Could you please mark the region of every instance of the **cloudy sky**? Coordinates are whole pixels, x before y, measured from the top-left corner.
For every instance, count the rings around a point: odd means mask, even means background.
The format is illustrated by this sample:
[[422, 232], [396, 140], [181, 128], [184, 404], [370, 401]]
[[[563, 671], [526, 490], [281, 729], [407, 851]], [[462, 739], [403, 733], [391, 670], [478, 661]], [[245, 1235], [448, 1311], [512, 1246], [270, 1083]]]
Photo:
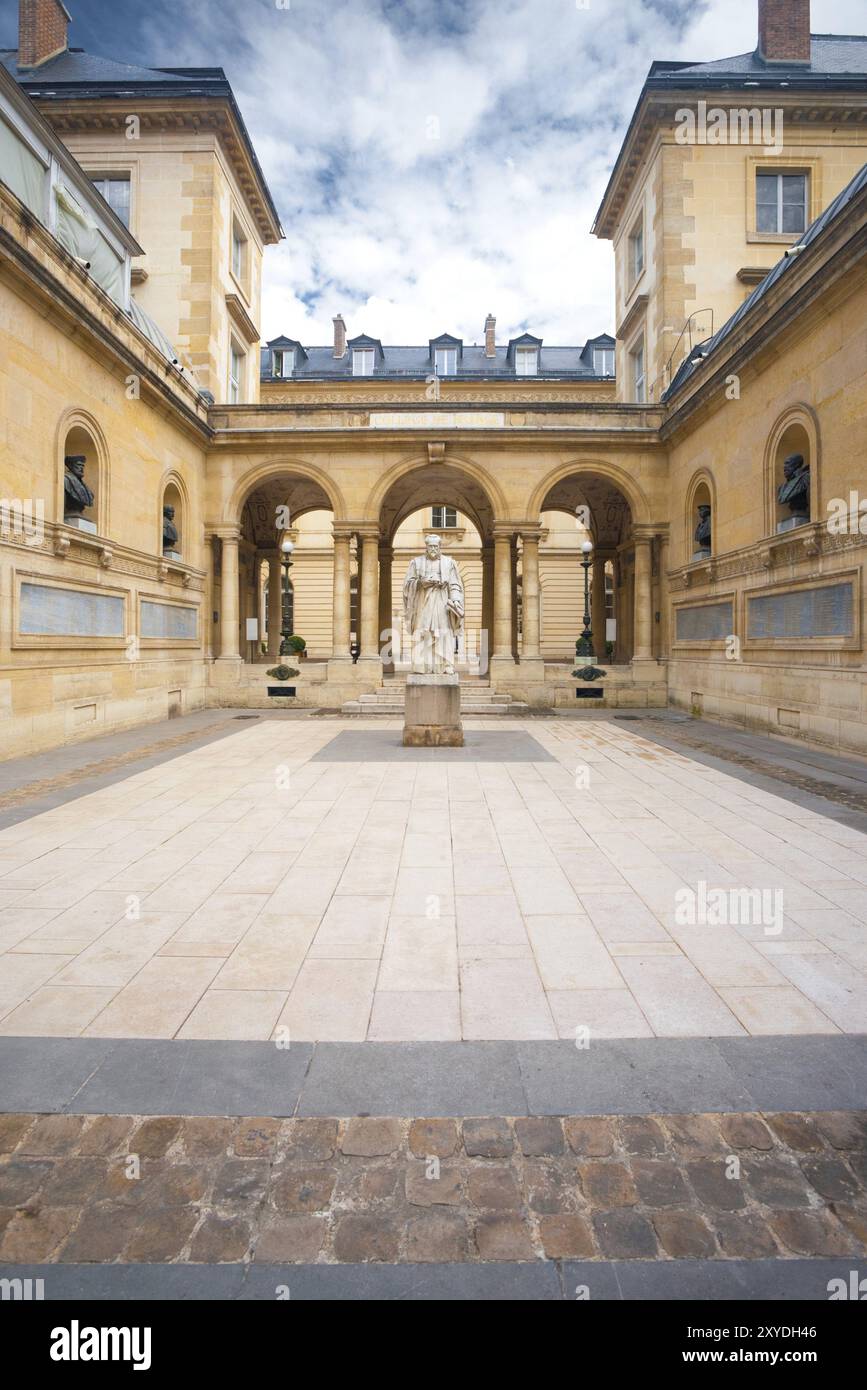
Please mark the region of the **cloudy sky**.
[[[262, 327], [265, 338], [284, 332], [310, 344], [330, 341], [332, 315], [343, 311], [351, 334], [366, 331], [392, 344], [422, 342], [444, 330], [478, 342], [487, 311], [496, 313], [500, 342], [528, 328], [552, 343], [579, 343], [613, 326], [611, 246], [590, 236], [590, 227], [646, 71], [654, 58], [703, 61], [755, 48], [758, 0], [239, 0], [65, 0], [74, 20], [70, 42], [105, 56], [147, 66], [222, 65], [232, 83], [280, 212], [287, 239], [267, 253]], [[859, 33], [867, 29], [864, 0], [812, 0], [812, 32]], [[0, 0], [0, 40], [15, 47], [17, 0]]]

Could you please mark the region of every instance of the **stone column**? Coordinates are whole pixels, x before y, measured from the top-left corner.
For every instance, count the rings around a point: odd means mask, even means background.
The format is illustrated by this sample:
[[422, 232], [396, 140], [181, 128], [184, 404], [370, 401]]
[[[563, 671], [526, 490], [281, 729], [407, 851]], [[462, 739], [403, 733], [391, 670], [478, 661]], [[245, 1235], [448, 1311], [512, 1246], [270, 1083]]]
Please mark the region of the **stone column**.
[[669, 607], [669, 588], [668, 579], [669, 557], [669, 535], [667, 531], [659, 533], [659, 610], [660, 614], [659, 631], [659, 656], [664, 659], [668, 659], [670, 652]]
[[526, 673], [542, 676], [541, 637], [541, 600], [539, 562], [539, 534], [535, 531], [523, 531], [522, 536], [522, 598], [523, 620], [521, 652], [521, 667], [537, 668]]
[[278, 658], [281, 639], [282, 617], [282, 570], [279, 551], [268, 555], [269, 576], [268, 583], [268, 637], [267, 650], [269, 658]]
[[494, 546], [494, 641], [492, 660], [513, 663], [512, 648], [512, 556], [511, 552], [512, 540], [511, 531], [495, 535]]
[[379, 537], [377, 532], [362, 535], [360, 642], [361, 646], [359, 661], [380, 661], [379, 620]]
[[391, 659], [382, 661], [384, 668], [393, 673], [395, 657], [400, 657], [399, 643], [400, 639], [399, 632], [394, 632], [392, 581], [393, 547], [386, 543], [380, 543], [378, 552], [379, 570], [379, 633], [387, 632], [391, 635], [386, 640], [389, 646]]
[[350, 641], [350, 533], [338, 530], [335, 525], [334, 529], [333, 554], [332, 640], [332, 651], [331, 660], [351, 663]]
[[594, 649], [597, 662], [603, 662], [606, 658], [606, 606], [605, 583], [605, 567], [607, 556], [605, 552], [594, 550], [591, 583], [591, 624], [593, 633]]
[[633, 626], [634, 639], [633, 660], [639, 661], [652, 659], [652, 627], [651, 544], [651, 536], [639, 533], [635, 537], [634, 617]]
[[518, 557], [517, 536], [512, 537], [510, 552], [511, 586], [512, 595], [511, 602], [511, 653], [514, 661], [519, 660], [518, 603]]
[[494, 546], [492, 541], [485, 541], [481, 550], [482, 580], [481, 631], [479, 635], [478, 648], [481, 674], [486, 674], [488, 664], [493, 651], [494, 639]]
[[237, 528], [228, 528], [220, 532], [222, 552], [221, 566], [220, 647], [220, 660], [240, 661], [239, 636], [239, 544], [240, 534]]

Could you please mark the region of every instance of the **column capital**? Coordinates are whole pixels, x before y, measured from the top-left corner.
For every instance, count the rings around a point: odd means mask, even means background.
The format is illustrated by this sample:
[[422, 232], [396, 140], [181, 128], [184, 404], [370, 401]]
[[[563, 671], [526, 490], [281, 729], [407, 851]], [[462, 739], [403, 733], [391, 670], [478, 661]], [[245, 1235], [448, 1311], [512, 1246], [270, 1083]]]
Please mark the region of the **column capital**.
[[356, 529], [352, 524], [334, 522], [332, 528], [332, 532], [334, 541], [351, 541]]
[[632, 531], [633, 540], [651, 541], [658, 537], [667, 540], [669, 531], [669, 522], [657, 522], [655, 523], [643, 523], [633, 524]]
[[516, 524], [509, 522], [495, 522], [492, 529], [493, 537], [494, 541], [514, 541], [516, 533]]
[[206, 527], [205, 533], [206, 538], [213, 537], [217, 537], [222, 541], [239, 542], [241, 538], [240, 525], [221, 525], [219, 526]]
[[521, 538], [524, 543], [531, 542], [539, 543], [542, 539], [546, 529], [539, 524], [528, 523], [522, 524], [518, 527], [518, 532]]
[[356, 523], [352, 529], [361, 541], [375, 541], [379, 542], [381, 538], [379, 523]]

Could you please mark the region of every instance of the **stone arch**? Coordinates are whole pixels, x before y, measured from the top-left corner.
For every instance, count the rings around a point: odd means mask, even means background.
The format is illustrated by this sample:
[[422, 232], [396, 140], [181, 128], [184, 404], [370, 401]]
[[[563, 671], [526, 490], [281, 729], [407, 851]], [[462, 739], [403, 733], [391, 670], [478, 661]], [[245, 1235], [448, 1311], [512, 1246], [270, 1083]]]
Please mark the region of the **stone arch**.
[[813, 522], [821, 518], [821, 433], [817, 414], [808, 404], [799, 402], [787, 408], [776, 420], [767, 438], [763, 463], [765, 509], [764, 516], [766, 536], [774, 534], [780, 513], [777, 498], [777, 490], [783, 479], [783, 461], [790, 453], [801, 452], [810, 466], [810, 515]]
[[531, 495], [527, 508], [527, 519], [535, 519], [541, 514], [545, 500], [558, 484], [574, 476], [586, 475], [601, 478], [621, 493], [629, 505], [633, 522], [638, 524], [649, 523], [652, 519], [649, 503], [643, 490], [629, 473], [619, 465], [596, 457], [581, 457], [565, 462], [549, 472], [536, 487]]
[[694, 534], [698, 523], [697, 506], [707, 503], [711, 508], [711, 553], [717, 553], [717, 527], [718, 523], [716, 483], [713, 473], [709, 468], [703, 467], [696, 470], [689, 483], [685, 494], [683, 520], [684, 554], [690, 558], [696, 549]]
[[[370, 495], [364, 519], [381, 526], [384, 508], [390, 497], [395, 506], [394, 515], [388, 517], [386, 529], [392, 534], [405, 518], [429, 503], [448, 502], [454, 499], [440, 494], [458, 485], [457, 506], [472, 520], [483, 540], [490, 535], [494, 521], [507, 518], [508, 508], [500, 486], [486, 471], [473, 461], [460, 456], [444, 453], [440, 459], [414, 455], [399, 461], [384, 473]], [[419, 486], [413, 487], [411, 482], [417, 477]]]
[[110, 476], [108, 444], [103, 429], [96, 417], [82, 409], [71, 407], [63, 413], [58, 423], [55, 448], [55, 520], [61, 524], [64, 519], [64, 458], [70, 454], [84, 454], [86, 458], [85, 469], [85, 481], [94, 493], [94, 502], [91, 517], [100, 536], [108, 537], [110, 533]]
[[[346, 504], [340, 489], [326, 471], [313, 464], [293, 457], [282, 459], [272, 459], [248, 470], [237, 479], [224, 506], [220, 525], [237, 525], [245, 505], [254, 492], [272, 483], [278, 483], [281, 478], [293, 477], [303, 480], [312, 485], [317, 485], [327, 500], [324, 509], [332, 511], [335, 522], [346, 521], [347, 513]], [[303, 502], [297, 514], [324, 507], [320, 499], [317, 503]]]

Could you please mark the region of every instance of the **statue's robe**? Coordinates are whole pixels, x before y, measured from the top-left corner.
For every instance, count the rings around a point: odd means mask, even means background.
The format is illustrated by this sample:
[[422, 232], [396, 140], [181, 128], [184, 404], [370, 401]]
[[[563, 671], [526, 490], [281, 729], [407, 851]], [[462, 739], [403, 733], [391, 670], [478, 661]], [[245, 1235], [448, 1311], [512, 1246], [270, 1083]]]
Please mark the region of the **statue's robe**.
[[404, 586], [404, 612], [412, 643], [412, 672], [418, 674], [453, 674], [456, 639], [463, 627], [464, 613], [464, 593], [459, 571], [454, 560], [446, 555], [432, 561], [426, 554], [414, 559], [410, 564]]

